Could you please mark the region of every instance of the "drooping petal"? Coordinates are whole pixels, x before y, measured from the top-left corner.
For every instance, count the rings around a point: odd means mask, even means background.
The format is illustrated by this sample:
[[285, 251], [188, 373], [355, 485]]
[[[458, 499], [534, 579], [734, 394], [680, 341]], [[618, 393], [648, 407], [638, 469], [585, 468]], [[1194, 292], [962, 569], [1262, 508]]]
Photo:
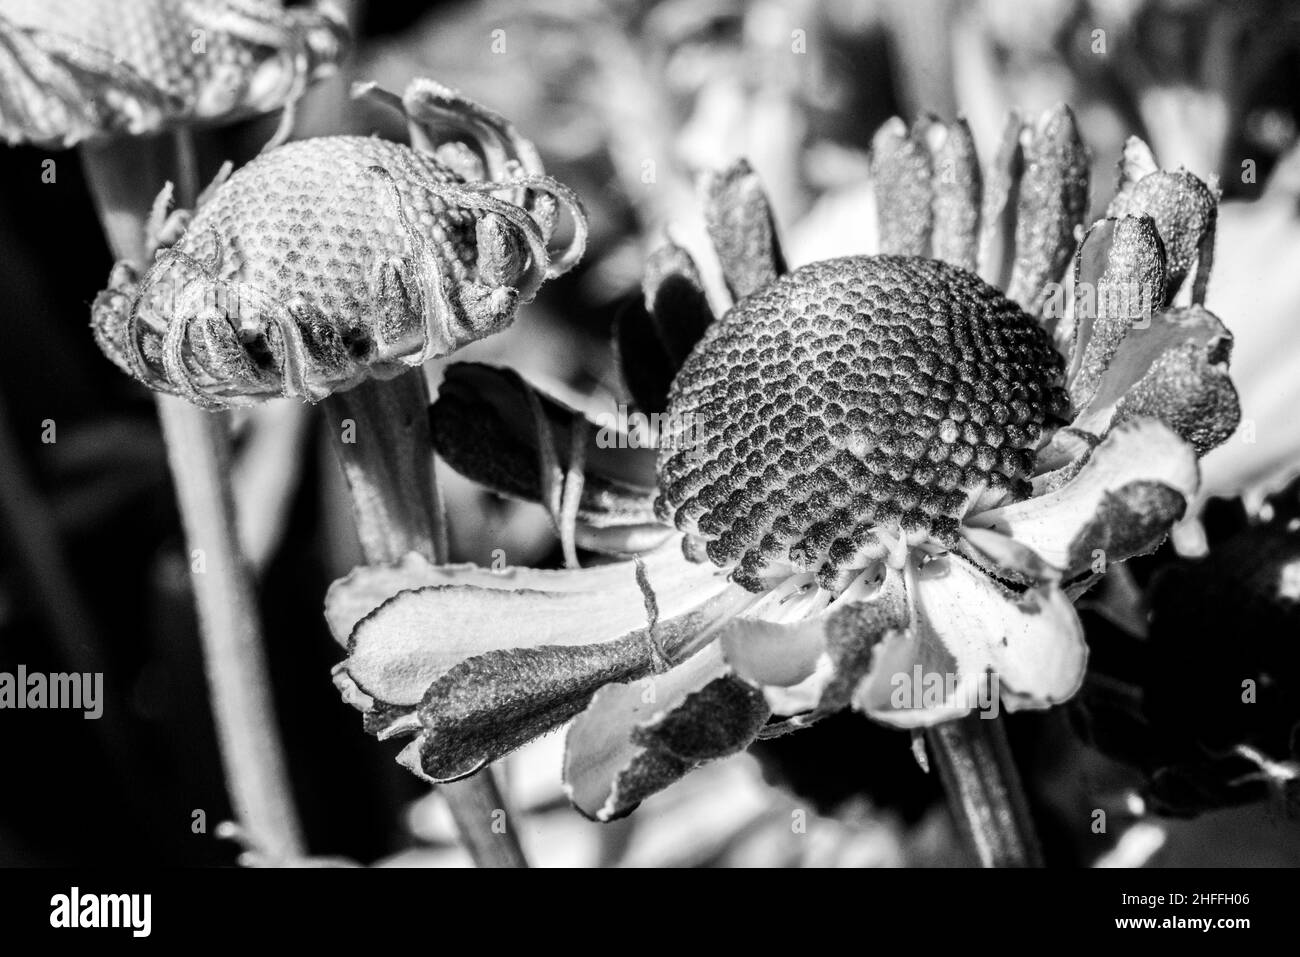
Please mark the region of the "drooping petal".
[[635, 683], [613, 684], [601, 689], [568, 731], [564, 772], [565, 789], [574, 805], [588, 817], [606, 822], [626, 814], [645, 798], [667, 786], [703, 762], [733, 754], [750, 744], [770, 715], [759, 691], [732, 676], [715, 643], [666, 673]]
[[1171, 309], [1154, 315], [1145, 327], [1131, 330], [1110, 357], [1091, 397], [1078, 413], [1073, 427], [1101, 436], [1115, 424], [1139, 417], [1158, 418], [1188, 441], [1202, 454], [1222, 443], [1235, 429], [1241, 416], [1236, 391], [1228, 374], [1228, 362], [1234, 337], [1217, 317], [1198, 305], [1185, 309]]
[[653, 650], [643, 635], [636, 634], [611, 642], [564, 647], [551, 645], [492, 652], [463, 661], [431, 684], [417, 711], [422, 729], [417, 738], [420, 771], [432, 781], [447, 781], [466, 776], [566, 722], [585, 707], [597, 690], [612, 682], [631, 681], [654, 672]]
[[893, 118], [882, 126], [873, 137], [871, 171], [877, 200], [880, 252], [886, 254], [923, 256], [929, 253], [933, 222], [931, 158], [926, 144], [898, 118]]
[[981, 277], [999, 289], [1007, 289], [1014, 263], [1017, 203], [1021, 180], [1024, 172], [1024, 152], [1022, 141], [1023, 123], [1019, 114], [1013, 110], [1008, 116], [998, 150], [985, 178], [982, 210], [979, 260]]
[[704, 184], [706, 226], [721, 263], [726, 284], [734, 300], [738, 301], [772, 282], [788, 270], [777, 234], [773, 214], [759, 179], [746, 160], [741, 159], [725, 170], [707, 177]]
[[1073, 344], [1066, 378], [1074, 408], [1081, 407], [1091, 397], [1117, 349], [1134, 328], [1145, 328], [1154, 313], [1162, 307], [1166, 290], [1165, 252], [1154, 222], [1148, 217], [1128, 217], [1117, 220], [1105, 220], [1094, 225], [1080, 245], [1075, 260], [1075, 278]]
[[1087, 655], [1080, 623], [1066, 596], [1054, 584], [1015, 594], [960, 557], [949, 553], [922, 566], [911, 580], [917, 612], [910, 630], [892, 632], [879, 646], [868, 677], [858, 687], [853, 704], [875, 719], [899, 727], [924, 727], [967, 714], [974, 708], [994, 708], [994, 693], [1009, 710], [1049, 707], [1072, 697], [1082, 681]]
[[738, 677], [757, 686], [773, 685], [787, 687], [800, 683], [813, 674], [826, 647], [825, 614], [793, 623], [773, 622], [755, 619], [737, 619], [719, 631], [718, 642], [725, 659]]
[[[571, 453], [575, 439], [582, 444], [583, 481], [577, 520], [600, 527], [653, 524], [654, 454], [649, 420], [622, 421], [612, 412], [608, 421], [591, 422], [572, 409], [538, 391], [513, 371], [475, 363], [456, 363], [448, 366], [430, 415], [434, 447], [454, 470], [506, 496], [551, 505], [571, 466]], [[546, 468], [543, 443], [549, 443], [552, 459]]]
[[1045, 295], [1045, 284], [1061, 278], [1075, 248], [1075, 230], [1082, 225], [1087, 210], [1089, 175], [1089, 158], [1072, 111], [1066, 106], [1060, 105], [1044, 113], [1025, 145], [1025, 165], [1018, 196], [1015, 238], [1015, 262], [1007, 292], [1008, 296], [1033, 314], [1038, 312]]
[[931, 255], [968, 271], [977, 269], [982, 193], [983, 188], [978, 158], [969, 126], [963, 118], [946, 126], [943, 138], [934, 158], [933, 203], [934, 227]]
[[[434, 680], [468, 658], [494, 651], [550, 645], [570, 646], [608, 642], [683, 616], [731, 587], [712, 567], [687, 562], [673, 544], [650, 555], [642, 565], [626, 562], [575, 571], [543, 571], [509, 568], [498, 571], [471, 566], [434, 566], [409, 556], [396, 566], [359, 569], [330, 588], [326, 615], [337, 637], [357, 613], [364, 613], [349, 632], [345, 669], [360, 691], [389, 704], [408, 707], [418, 703]], [[364, 614], [365, 604], [391, 585], [403, 588]]]
[[1157, 546], [1194, 496], [1199, 481], [1195, 450], [1164, 424], [1152, 419], [1136, 419], [1115, 427], [1073, 478], [1052, 492], [966, 517], [965, 524], [998, 532], [1034, 550], [1068, 579], [1094, 566], [1099, 560], [1105, 563], [1119, 561]]

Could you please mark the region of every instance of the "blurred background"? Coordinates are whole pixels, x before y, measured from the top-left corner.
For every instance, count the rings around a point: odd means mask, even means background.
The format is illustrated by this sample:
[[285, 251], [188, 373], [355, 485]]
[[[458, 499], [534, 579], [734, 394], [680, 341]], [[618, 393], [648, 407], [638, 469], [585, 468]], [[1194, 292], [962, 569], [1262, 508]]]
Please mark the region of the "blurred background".
[[[710, 266], [693, 184], [697, 173], [746, 155], [765, 181], [794, 264], [870, 248], [873, 213], [866, 152], [875, 129], [890, 116], [965, 115], [987, 160], [1009, 111], [1072, 104], [1093, 153], [1093, 213], [1105, 210], [1126, 136], [1144, 136], [1162, 164], [1216, 179], [1224, 197], [1209, 304], [1238, 336], [1232, 365], [1248, 430], [1206, 459], [1204, 515], [1155, 555], [1134, 562], [1084, 602], [1095, 672], [1077, 700], [1048, 714], [1011, 716], [1009, 727], [1051, 863], [1063, 865], [1300, 865], [1300, 736], [1300, 362], [1300, 4], [1280, 1], [874, 0], [424, 2], [351, 4], [358, 48], [342, 75], [311, 89], [295, 135], [396, 130], [347, 98], [350, 82], [370, 79], [399, 92], [413, 76], [430, 75], [511, 118], [539, 147], [549, 172], [583, 196], [594, 231], [581, 267], [545, 288], [512, 329], [457, 357], [508, 364], [575, 405], [620, 392], [607, 341], [614, 316], [637, 291], [644, 253], [670, 234]], [[75, 712], [0, 711], [0, 864], [233, 864], [240, 849], [212, 832], [229, 815], [189, 590], [189, 568], [152, 399], [99, 354], [88, 329], [89, 306], [112, 265], [75, 154], [5, 147], [0, 167], [0, 671], [104, 671], [107, 703], [99, 722]], [[907, 737], [848, 714], [695, 773], [617, 825], [592, 825], [570, 809], [559, 790], [559, 735], [524, 749], [504, 769], [527, 849], [537, 865], [964, 865], [936, 781], [917, 769]], [[325, 587], [360, 561], [342, 478], [310, 408], [279, 401], [241, 419], [234, 481], [243, 544], [257, 573], [278, 713], [311, 852], [371, 864], [465, 864], [442, 803], [365, 733], [328, 678], [340, 654], [320, 616]], [[486, 562], [501, 547], [513, 564], [560, 565], [559, 547], [542, 509], [498, 498], [445, 471], [455, 560]], [[201, 134], [204, 173], [252, 157], [274, 129], [274, 117]], [[1244, 677], [1260, 680], [1259, 706], [1226, 708]], [[42, 163], [52, 158], [58, 175], [42, 183]], [[206, 833], [192, 829], [195, 810], [206, 812]]]

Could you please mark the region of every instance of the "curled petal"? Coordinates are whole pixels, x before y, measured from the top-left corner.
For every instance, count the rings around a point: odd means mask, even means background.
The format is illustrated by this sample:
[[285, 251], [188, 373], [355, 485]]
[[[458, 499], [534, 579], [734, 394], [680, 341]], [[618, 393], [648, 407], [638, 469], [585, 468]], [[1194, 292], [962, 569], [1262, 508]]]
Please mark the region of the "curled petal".
[[695, 263], [683, 247], [670, 243], [651, 253], [643, 281], [643, 301], [633, 302], [617, 317], [614, 333], [615, 345], [620, 361], [620, 370], [628, 392], [639, 408], [646, 413], [663, 412], [667, 407], [667, 395], [672, 381], [687, 356], [714, 318]]
[[1021, 141], [1024, 126], [1019, 114], [1013, 111], [1007, 119], [998, 150], [985, 178], [982, 207], [979, 260], [981, 277], [999, 289], [1007, 288], [1014, 263], [1017, 197], [1024, 170], [1024, 149]]
[[774, 218], [764, 190], [748, 162], [742, 159], [725, 170], [707, 177], [704, 184], [706, 225], [722, 266], [726, 284], [734, 300], [738, 301], [772, 282], [788, 270], [776, 231]]
[[1074, 334], [1067, 383], [1076, 409], [1090, 399], [1113, 356], [1133, 328], [1146, 328], [1153, 314], [1163, 306], [1166, 288], [1165, 252], [1153, 220], [1146, 217], [1127, 217], [1117, 220], [1105, 220], [1094, 225], [1080, 245], [1075, 261]]
[[1037, 313], [1045, 295], [1045, 285], [1062, 275], [1075, 248], [1075, 230], [1083, 224], [1088, 202], [1089, 158], [1072, 111], [1063, 104], [1044, 113], [1025, 146], [1025, 165], [1017, 202], [1015, 241], [1015, 262], [1007, 292], [1009, 298], [1020, 303], [1027, 311]]
[[1126, 182], [1109, 207], [1107, 216], [1148, 216], [1153, 219], [1165, 246], [1168, 260], [1168, 297], [1162, 305], [1168, 305], [1195, 265], [1197, 272], [1190, 299], [1195, 304], [1203, 303], [1211, 267], [1217, 220], [1218, 193], [1190, 172], [1160, 170], [1149, 173], [1135, 182]]
[[1087, 655], [1080, 623], [1068, 599], [1055, 584], [1015, 594], [960, 557], [950, 553], [921, 567], [912, 580], [917, 610], [911, 629], [891, 632], [877, 647], [869, 675], [858, 685], [853, 705], [879, 721], [899, 727], [925, 727], [968, 714], [974, 707], [993, 708], [995, 693], [1009, 710], [1046, 708], [1072, 697], [1082, 682]]
[[[1119, 561], [1157, 546], [1194, 496], [1199, 481], [1195, 450], [1164, 424], [1150, 419], [1135, 419], [1115, 427], [1073, 478], [1052, 492], [967, 517], [968, 526], [989, 529], [1032, 549], [1068, 579], [1102, 562]], [[988, 554], [987, 543], [974, 543]]]
[[612, 684], [600, 690], [570, 728], [566, 743], [564, 786], [573, 804], [592, 820], [607, 821], [623, 816], [650, 795], [666, 787], [703, 762], [732, 754], [748, 746], [771, 715], [758, 691], [732, 676], [715, 643], [665, 674], [634, 683]]
[[1188, 441], [1202, 454], [1222, 443], [1235, 429], [1241, 416], [1238, 398], [1227, 368], [1233, 337], [1218, 318], [1200, 306], [1172, 310], [1156, 314], [1145, 328], [1132, 330], [1118, 346], [1089, 401], [1079, 410], [1074, 427], [1102, 436], [1112, 425], [1138, 417], [1158, 418]]
[[653, 322], [657, 335], [676, 372], [714, 319], [697, 266], [688, 252], [674, 243], [668, 243], [650, 255], [647, 263], [642, 286], [645, 308]]
[[11, 143], [28, 142], [68, 147], [81, 141], [120, 131], [139, 134], [161, 127], [169, 117], [184, 113], [184, 101], [143, 76], [120, 57], [60, 32], [30, 27], [0, 15], [0, 130], [0, 137]]
[[931, 176], [932, 172], [929, 150], [916, 131], [909, 131], [901, 119], [893, 118], [881, 127], [873, 139], [871, 169], [877, 199], [880, 252], [886, 254], [922, 256], [929, 253], [933, 220]]
[[629, 302], [615, 317], [613, 328], [613, 344], [623, 385], [628, 398], [642, 411], [648, 413], [661, 413], [667, 409], [669, 388], [676, 373], [676, 368], [658, 337], [650, 316], [639, 302]]

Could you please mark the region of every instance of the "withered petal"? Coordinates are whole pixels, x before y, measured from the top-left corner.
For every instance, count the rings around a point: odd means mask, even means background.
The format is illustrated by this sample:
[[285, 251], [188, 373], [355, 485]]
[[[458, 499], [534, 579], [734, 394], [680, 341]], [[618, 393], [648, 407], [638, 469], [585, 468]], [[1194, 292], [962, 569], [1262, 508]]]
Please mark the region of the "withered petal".
[[[1154, 494], [1148, 486], [1160, 485], [1185, 502], [1193, 500], [1199, 480], [1195, 450], [1167, 426], [1154, 419], [1134, 419], [1114, 427], [1074, 476], [1052, 492], [966, 517], [966, 525], [993, 530], [1035, 550], [1046, 562], [1061, 570], [1067, 580], [1087, 570], [1098, 556], [1109, 564], [1132, 556], [1130, 552], [1113, 550], [1133, 546], [1145, 551], [1157, 526], [1168, 526], [1181, 515], [1172, 510], [1173, 497]], [[1134, 540], [1121, 529], [1102, 532], [1102, 523], [1134, 521], [1127, 510], [1141, 505], [1151, 506], [1150, 523], [1145, 515]], [[1096, 557], [1093, 553], [1102, 537], [1111, 543], [1111, 549]]]
[[722, 266], [725, 282], [734, 300], [739, 301], [783, 275], [787, 269], [769, 202], [758, 177], [745, 159], [741, 159], [726, 169], [708, 176], [704, 179], [704, 211], [706, 226]]
[[1017, 200], [1024, 171], [1023, 122], [1018, 112], [1013, 111], [1007, 116], [998, 150], [985, 178], [980, 223], [979, 275], [998, 289], [1007, 289], [1015, 259], [1015, 242], [1017, 215]]
[[1089, 158], [1072, 111], [1066, 106], [1060, 105], [1043, 114], [1025, 146], [1025, 165], [1017, 199], [1015, 242], [1015, 263], [1006, 294], [1032, 314], [1040, 311], [1047, 283], [1058, 280], [1062, 276], [1075, 248], [1075, 230], [1082, 225], [1087, 210], [1089, 178]]
[[642, 633], [611, 642], [573, 646], [549, 646], [493, 652], [465, 660], [432, 684], [417, 709], [422, 729], [419, 738], [420, 765], [425, 775], [436, 781], [453, 780], [473, 772], [564, 723], [584, 708], [598, 690], [609, 683], [629, 681], [654, 671], [652, 647]]
[[910, 131], [900, 118], [894, 118], [883, 124], [872, 139], [871, 172], [877, 200], [880, 252], [884, 254], [923, 256], [929, 254], [934, 218], [932, 199], [932, 168], [929, 150], [917, 131]]
[[1155, 314], [1147, 326], [1130, 331], [1106, 360], [1106, 365], [1087, 401], [1079, 406], [1074, 426], [1100, 436], [1115, 424], [1137, 417], [1158, 418], [1188, 440], [1201, 455], [1225, 440], [1236, 429], [1240, 416], [1239, 401], [1227, 370], [1233, 337], [1218, 318], [1200, 306], [1169, 310]]
[[945, 127], [945, 135], [934, 158], [933, 201], [934, 229], [932, 241], [932, 256], [974, 273], [978, 265], [981, 208], [983, 185], [973, 137], [966, 121], [960, 118]]
[[1142, 328], [1163, 306], [1167, 289], [1165, 251], [1154, 221], [1148, 217], [1127, 217], [1099, 221], [1088, 231], [1074, 259], [1074, 328], [1067, 382], [1074, 408], [1080, 408], [1091, 398], [1120, 345], [1135, 327]]
[[1197, 304], [1203, 303], [1213, 260], [1213, 249], [1217, 222], [1218, 192], [1188, 171], [1157, 170], [1132, 183], [1126, 184], [1112, 201], [1107, 216], [1148, 216], [1153, 219], [1163, 241], [1168, 261], [1168, 285], [1165, 306], [1173, 299], [1194, 266], [1197, 271], [1190, 300]]
[[566, 744], [564, 782], [571, 801], [585, 816], [607, 822], [625, 815], [647, 797], [674, 782], [701, 763], [741, 751], [753, 741], [771, 714], [758, 690], [733, 677], [713, 644], [670, 671], [635, 683], [614, 684], [600, 690], [570, 728]]

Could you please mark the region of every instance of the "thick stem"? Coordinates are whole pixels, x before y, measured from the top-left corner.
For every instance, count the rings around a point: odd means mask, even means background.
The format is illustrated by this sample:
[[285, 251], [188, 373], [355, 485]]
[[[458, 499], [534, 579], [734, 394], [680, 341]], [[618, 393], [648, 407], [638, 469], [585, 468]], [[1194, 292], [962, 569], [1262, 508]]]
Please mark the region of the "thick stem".
[[[289, 861], [306, 853], [281, 746], [262, 644], [261, 630], [251, 578], [237, 543], [234, 508], [229, 486], [230, 442], [228, 416], [204, 412], [175, 397], [157, 395], [157, 404], [190, 556], [193, 584], [214, 716], [232, 809], [247, 837], [271, 861]], [[178, 204], [192, 203], [196, 191], [188, 133], [171, 137], [119, 140], [105, 146], [83, 147], [83, 163], [113, 255], [143, 269], [151, 260], [152, 251], [145, 247], [145, 222], [154, 198], [167, 179], [175, 181]]]
[[[447, 543], [428, 420], [429, 394], [421, 371], [417, 369], [387, 382], [370, 381], [325, 399], [325, 411], [351, 491], [363, 553], [368, 563], [390, 563], [413, 551], [438, 564], [447, 560]], [[527, 867], [526, 861], [507, 813], [502, 834], [493, 829], [507, 808], [490, 767], [462, 781], [440, 785], [455, 820], [462, 843], [479, 867]]]
[[1041, 853], [1019, 777], [1011, 757], [1001, 719], [981, 717], [977, 712], [964, 718], [939, 725], [926, 732], [930, 748], [949, 799], [952, 814], [967, 844], [984, 867], [1042, 867]]

